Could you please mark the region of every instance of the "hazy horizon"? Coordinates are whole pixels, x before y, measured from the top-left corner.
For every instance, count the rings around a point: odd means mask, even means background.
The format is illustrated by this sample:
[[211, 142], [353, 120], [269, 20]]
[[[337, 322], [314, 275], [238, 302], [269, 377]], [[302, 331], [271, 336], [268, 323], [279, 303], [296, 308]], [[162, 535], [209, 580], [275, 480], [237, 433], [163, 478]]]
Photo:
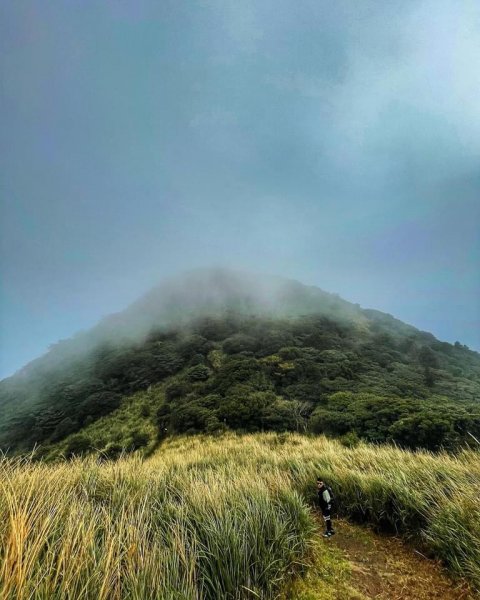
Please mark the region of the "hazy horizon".
[[480, 352], [480, 16], [480, 5], [472, 0], [429, 0], [398, 2], [281, 2], [184, 1], [172, 2], [8, 3], [0, 6], [0, 124], [1, 298], [0, 379], [47, 351], [49, 345], [95, 325], [102, 317], [122, 309], [167, 277], [197, 267], [221, 266], [281, 275], [341, 296], [345, 300], [388, 313], [447, 342], [459, 341]]

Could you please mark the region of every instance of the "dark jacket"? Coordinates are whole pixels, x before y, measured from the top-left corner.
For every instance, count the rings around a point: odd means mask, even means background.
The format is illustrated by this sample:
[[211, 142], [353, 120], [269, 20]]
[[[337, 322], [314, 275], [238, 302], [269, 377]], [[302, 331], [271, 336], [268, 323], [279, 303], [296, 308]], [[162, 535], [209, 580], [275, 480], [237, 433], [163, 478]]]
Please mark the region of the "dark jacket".
[[322, 510], [330, 509], [331, 507], [331, 503], [332, 499], [329, 491], [326, 485], [325, 484], [320, 488], [318, 490], [319, 505]]

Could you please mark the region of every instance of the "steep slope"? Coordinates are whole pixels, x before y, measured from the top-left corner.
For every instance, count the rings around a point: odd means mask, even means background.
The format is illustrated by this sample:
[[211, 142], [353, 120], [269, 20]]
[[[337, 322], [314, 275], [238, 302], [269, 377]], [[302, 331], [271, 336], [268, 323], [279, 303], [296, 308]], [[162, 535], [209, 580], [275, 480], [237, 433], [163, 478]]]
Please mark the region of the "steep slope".
[[[348, 433], [374, 440], [391, 439], [410, 446], [454, 446], [479, 433], [480, 355], [459, 344], [451, 345], [379, 311], [363, 309], [332, 294], [285, 279], [221, 270], [200, 270], [162, 284], [122, 312], [105, 319], [92, 329], [57, 344], [44, 356], [32, 362], [14, 376], [0, 382], [0, 445], [5, 449], [25, 449], [62, 440], [122, 406], [124, 398], [171, 378], [165, 397], [155, 408], [152, 422], [160, 431], [214, 431], [227, 427], [246, 430], [310, 428], [339, 435]], [[376, 419], [379, 410], [385, 416], [382, 427], [368, 421]], [[421, 427], [426, 431], [421, 437], [413, 435]]]

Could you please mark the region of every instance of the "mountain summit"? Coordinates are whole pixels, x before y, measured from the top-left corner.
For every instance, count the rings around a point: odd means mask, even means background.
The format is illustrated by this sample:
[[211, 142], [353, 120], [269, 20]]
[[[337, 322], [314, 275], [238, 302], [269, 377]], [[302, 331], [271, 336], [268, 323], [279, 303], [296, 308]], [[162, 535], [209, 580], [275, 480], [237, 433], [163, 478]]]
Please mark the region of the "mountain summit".
[[337, 294], [330, 294], [317, 287], [307, 286], [297, 281], [277, 276], [256, 274], [245, 271], [218, 268], [214, 269], [196, 269], [177, 277], [166, 280], [135, 302], [124, 311], [107, 318], [94, 329], [95, 335], [116, 337], [120, 334], [135, 338], [150, 331], [152, 327], [182, 325], [196, 318], [210, 316], [218, 317], [230, 313], [261, 316], [291, 317], [310, 314], [334, 315], [338, 318], [350, 318], [360, 315], [359, 307], [341, 299]]

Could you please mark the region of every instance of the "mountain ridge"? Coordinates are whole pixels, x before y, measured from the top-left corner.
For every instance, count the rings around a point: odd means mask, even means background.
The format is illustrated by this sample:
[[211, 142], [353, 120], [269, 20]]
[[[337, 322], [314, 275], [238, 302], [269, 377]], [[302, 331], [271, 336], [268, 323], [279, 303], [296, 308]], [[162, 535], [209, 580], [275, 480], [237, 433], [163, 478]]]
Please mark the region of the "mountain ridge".
[[[113, 331], [118, 332], [119, 327], [129, 341], [147, 335], [152, 326], [162, 326], [181, 325], [202, 314], [189, 314], [188, 303], [177, 305], [174, 301], [185, 292], [190, 284], [201, 282], [211, 289], [217, 289], [222, 277], [226, 280], [234, 275], [237, 288], [247, 284], [251, 285], [266, 282], [276, 284], [272, 287], [277, 294], [289, 286], [291, 291], [295, 289], [310, 292], [318, 302], [329, 302], [331, 306], [346, 309], [350, 316], [363, 314], [384, 322], [391, 320], [414, 333], [418, 333], [428, 338], [445, 344], [454, 345], [449, 342], [441, 341], [432, 333], [405, 322], [390, 313], [374, 308], [362, 308], [359, 304], [344, 299], [339, 294], [328, 292], [317, 286], [304, 284], [297, 280], [274, 275], [259, 274], [238, 269], [216, 268], [200, 268], [187, 271], [178, 276], [167, 278], [121, 310], [101, 318], [97, 323], [88, 329], [74, 333], [71, 337], [53, 343], [45, 353], [33, 359], [21, 367], [13, 374], [4, 378], [0, 382], [25, 373], [30, 367], [46, 357], [54, 349], [61, 346], [62, 353], [69, 350], [68, 346], [92, 336], [92, 346], [105, 340], [105, 333], [107, 341], [113, 341], [109, 335]], [[277, 316], [300, 316], [306, 314], [328, 314], [327, 307], [310, 306], [304, 305], [302, 311], [288, 303], [282, 310], [275, 310]], [[160, 311], [155, 315], [151, 314], [152, 305], [166, 292], [170, 297], [170, 310], [175, 304], [180, 311], [180, 318], [168, 311]], [[262, 285], [264, 293], [260, 295], [264, 310], [275, 307], [275, 303], [265, 297], [265, 285]], [[220, 306], [210, 303], [204, 315], [217, 314]], [[461, 344], [463, 348], [480, 357], [480, 352]], [[142, 322], [141, 314], [146, 308], [150, 322], [146, 319]], [[125, 317], [133, 317], [133, 323], [125, 323]], [[255, 315], [262, 305], [256, 304]], [[165, 302], [160, 305], [165, 310]]]

